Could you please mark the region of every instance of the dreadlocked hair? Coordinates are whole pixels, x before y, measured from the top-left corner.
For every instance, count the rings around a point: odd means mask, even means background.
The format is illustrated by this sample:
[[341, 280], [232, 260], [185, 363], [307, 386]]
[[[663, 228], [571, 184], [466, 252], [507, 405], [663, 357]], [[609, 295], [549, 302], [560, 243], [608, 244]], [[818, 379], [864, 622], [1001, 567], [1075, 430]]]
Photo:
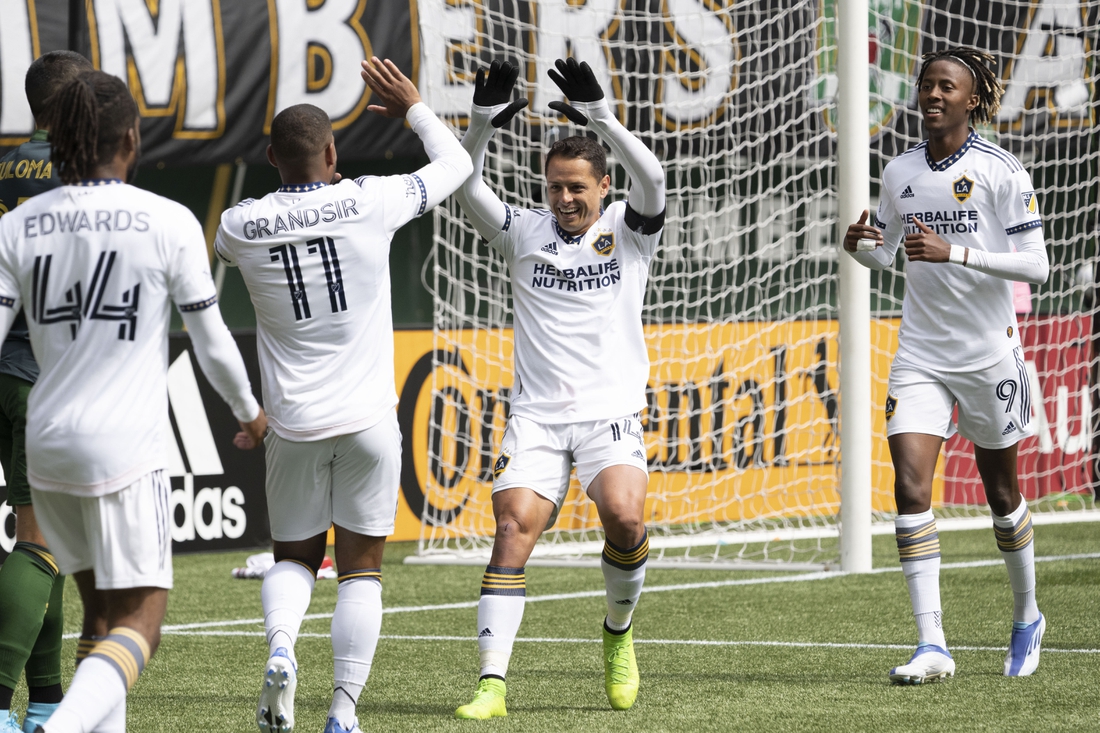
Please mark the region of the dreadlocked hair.
[[127, 131], [133, 128], [138, 115], [137, 107], [125, 84], [118, 78], [100, 71], [90, 71], [82, 74], [62, 87], [50, 101], [48, 113], [48, 123], [52, 148], [51, 160], [63, 183], [70, 185], [89, 178], [100, 161], [109, 161], [113, 159]]
[[937, 60], [947, 60], [963, 66], [971, 73], [975, 83], [975, 92], [979, 99], [978, 105], [969, 113], [973, 120], [980, 123], [991, 123], [999, 108], [1004, 89], [1000, 81], [992, 69], [987, 65], [996, 61], [992, 55], [969, 46], [957, 46], [922, 55], [922, 64], [916, 82], [919, 90], [928, 67]]

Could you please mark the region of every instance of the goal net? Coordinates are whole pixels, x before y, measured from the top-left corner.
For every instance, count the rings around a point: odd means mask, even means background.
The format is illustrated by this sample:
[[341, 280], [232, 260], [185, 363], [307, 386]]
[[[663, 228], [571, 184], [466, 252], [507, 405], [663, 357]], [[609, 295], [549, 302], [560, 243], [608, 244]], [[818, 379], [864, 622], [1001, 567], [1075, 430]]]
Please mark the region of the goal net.
[[[545, 74], [555, 59], [571, 55], [590, 63], [620, 119], [655, 151], [667, 170], [668, 203], [665, 230], [651, 268], [643, 319], [652, 366], [642, 419], [651, 475], [646, 510], [652, 562], [694, 567], [772, 565], [792, 568], [830, 566], [838, 559], [839, 508], [838, 237], [835, 148], [836, 0], [664, 0], [660, 3], [629, 0], [419, 0], [420, 90], [426, 101], [461, 133], [471, 104], [474, 72], [492, 59], [508, 59], [522, 70], [516, 90], [532, 103], [492, 141], [483, 175], [502, 200], [521, 207], [543, 208], [542, 159], [550, 143], [562, 136], [585, 133], [546, 107], [561, 94]], [[1045, 1], [871, 0], [869, 13], [873, 209], [881, 166], [922, 138], [913, 85], [921, 54], [950, 43], [977, 45], [994, 53], [1007, 90], [998, 123], [979, 132], [1019, 156], [1035, 180], [1053, 265], [1047, 284], [1018, 294], [1039, 435], [1021, 444], [1022, 485], [1037, 515], [1088, 517], [1093, 505], [1093, 275], [1097, 214], [1095, 4]], [[484, 562], [492, 542], [491, 471], [507, 419], [512, 383], [512, 314], [507, 267], [474, 231], [452, 199], [435, 212], [434, 254], [424, 269], [425, 282], [434, 295], [434, 358], [416, 401], [411, 467], [423, 497], [419, 561]], [[904, 256], [890, 269], [872, 274], [873, 494], [876, 531], [892, 532], [893, 482], [882, 408], [904, 292]], [[536, 548], [531, 564], [582, 560], [603, 546], [596, 511], [575, 480], [555, 525]], [[957, 438], [947, 442], [935, 483], [935, 507], [943, 516], [979, 522], [987, 516], [969, 447]], [[629, 181], [612, 160], [612, 200], [624, 199]]]

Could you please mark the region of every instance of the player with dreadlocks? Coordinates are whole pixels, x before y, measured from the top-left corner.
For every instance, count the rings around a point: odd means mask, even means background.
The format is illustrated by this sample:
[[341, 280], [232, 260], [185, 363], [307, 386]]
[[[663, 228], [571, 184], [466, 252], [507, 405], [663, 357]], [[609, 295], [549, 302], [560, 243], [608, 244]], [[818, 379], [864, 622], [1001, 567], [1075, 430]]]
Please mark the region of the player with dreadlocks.
[[123, 733], [127, 693], [156, 649], [172, 581], [169, 484], [165, 469], [171, 429], [167, 428], [167, 335], [171, 303], [179, 309], [202, 370], [242, 424], [235, 443], [243, 449], [257, 446], [266, 430], [266, 417], [253, 395], [241, 356], [219, 313], [201, 225], [185, 207], [127, 184], [140, 156], [138, 108], [122, 80], [99, 71], [84, 72], [58, 90], [49, 108], [53, 166], [65, 185], [34, 197], [0, 219], [0, 337], [6, 334], [25, 303], [30, 339], [42, 373], [28, 400], [26, 427], [27, 474], [37, 521], [61, 572], [74, 577], [85, 606], [84, 631], [105, 633], [86, 652], [60, 705], [36, 730], [46, 733]]
[[[1017, 480], [1017, 443], [1030, 433], [1030, 391], [1013, 303], [1013, 281], [1041, 284], [1048, 278], [1049, 266], [1035, 192], [1028, 173], [1013, 155], [979, 137], [970, 124], [993, 121], [1003, 89], [989, 65], [993, 57], [972, 48], [957, 47], [926, 55], [918, 77], [918, 102], [928, 139], [891, 161], [884, 169], [875, 226], [867, 225], [868, 211], [847, 229], [843, 247], [860, 263], [879, 270], [891, 265], [902, 243], [907, 261], [907, 284], [897, 351], [892, 365], [885, 408], [888, 439], [895, 471], [896, 539], [920, 638], [911, 660], [888, 673], [893, 682], [912, 685], [953, 675], [956, 667], [945, 642], [939, 589], [940, 547], [931, 502], [933, 475], [943, 441], [957, 431], [974, 443], [975, 459], [993, 517], [995, 538], [1006, 565], [1014, 597], [1013, 624], [1004, 675], [1029, 676], [1037, 667], [1046, 620], [1036, 606], [1032, 520]], [[957, 426], [952, 423], [952, 410], [958, 408]]]

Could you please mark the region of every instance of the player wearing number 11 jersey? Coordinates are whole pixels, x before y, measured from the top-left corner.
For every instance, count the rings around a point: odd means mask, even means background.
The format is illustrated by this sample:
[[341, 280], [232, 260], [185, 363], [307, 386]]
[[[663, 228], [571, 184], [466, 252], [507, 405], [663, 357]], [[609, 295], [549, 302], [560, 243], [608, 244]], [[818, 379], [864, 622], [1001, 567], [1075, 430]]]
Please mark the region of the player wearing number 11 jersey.
[[390, 61], [363, 63], [363, 77], [382, 103], [368, 108], [387, 117], [405, 118], [421, 139], [431, 162], [413, 174], [335, 181], [336, 151], [328, 115], [310, 104], [286, 109], [273, 119], [269, 155], [285, 185], [258, 201], [246, 200], [223, 215], [214, 250], [225, 263], [239, 267], [255, 307], [263, 393], [272, 429], [267, 438], [267, 497], [276, 564], [266, 574], [261, 593], [270, 652], [257, 713], [259, 730], [285, 732], [294, 728], [293, 702], [297, 671], [293, 646], [325, 551], [327, 530], [334, 523], [339, 590], [331, 628], [336, 680], [325, 733], [358, 731], [354, 707], [369, 673], [381, 623], [381, 557], [386, 536], [393, 532], [400, 472], [401, 438], [397, 423], [389, 264], [391, 238], [399, 227], [430, 210], [457, 189], [473, 169], [468, 155], [453, 135], [420, 100], [414, 86]]

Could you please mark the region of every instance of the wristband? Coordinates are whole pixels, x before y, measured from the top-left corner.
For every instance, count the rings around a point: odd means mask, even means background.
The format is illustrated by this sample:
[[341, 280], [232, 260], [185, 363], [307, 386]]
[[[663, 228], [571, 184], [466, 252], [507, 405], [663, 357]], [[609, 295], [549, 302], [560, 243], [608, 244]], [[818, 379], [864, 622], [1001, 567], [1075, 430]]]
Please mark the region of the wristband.
[[953, 244], [950, 249], [949, 262], [965, 266], [968, 254], [965, 247]]

